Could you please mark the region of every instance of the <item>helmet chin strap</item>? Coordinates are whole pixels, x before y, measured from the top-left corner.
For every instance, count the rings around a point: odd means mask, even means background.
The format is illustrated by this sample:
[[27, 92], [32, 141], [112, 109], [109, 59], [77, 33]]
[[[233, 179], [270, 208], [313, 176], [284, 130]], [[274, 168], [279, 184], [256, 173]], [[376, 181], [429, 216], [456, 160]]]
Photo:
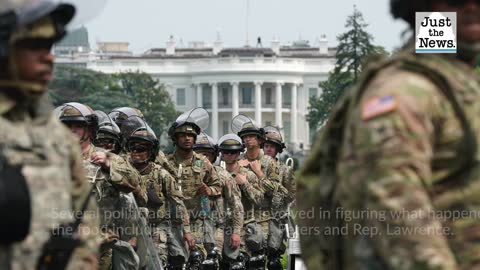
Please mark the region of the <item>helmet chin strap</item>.
[[472, 43], [470, 43], [459, 41], [457, 43], [458, 48], [457, 53], [457, 54], [459, 58], [469, 63], [475, 62], [480, 56], [480, 42]]

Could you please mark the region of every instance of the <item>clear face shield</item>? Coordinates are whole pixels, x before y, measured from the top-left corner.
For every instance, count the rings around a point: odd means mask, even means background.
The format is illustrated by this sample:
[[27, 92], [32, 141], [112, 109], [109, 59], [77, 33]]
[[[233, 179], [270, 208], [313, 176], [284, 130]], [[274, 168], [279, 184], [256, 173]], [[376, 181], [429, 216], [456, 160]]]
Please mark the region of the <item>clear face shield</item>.
[[130, 154], [131, 161], [135, 164], [139, 164], [154, 160], [156, 155], [158, 152], [158, 140], [155, 134], [148, 124], [141, 117], [137, 116], [131, 116], [123, 122], [121, 129], [121, 133], [124, 138], [125, 142], [125, 148]]

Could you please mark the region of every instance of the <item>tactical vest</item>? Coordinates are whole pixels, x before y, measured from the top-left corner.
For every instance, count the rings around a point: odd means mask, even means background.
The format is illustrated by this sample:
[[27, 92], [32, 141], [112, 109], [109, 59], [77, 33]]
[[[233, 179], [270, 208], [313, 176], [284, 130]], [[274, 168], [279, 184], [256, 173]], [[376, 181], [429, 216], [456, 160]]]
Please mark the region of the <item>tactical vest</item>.
[[[478, 121], [480, 85], [478, 79], [470, 71], [460, 70], [458, 66], [443, 56], [433, 55], [418, 55], [408, 52], [404, 52], [392, 58], [373, 64], [366, 68], [356, 85], [339, 100], [330, 115], [328, 123], [323, 127], [314, 145], [310, 157], [304, 166], [299, 178], [297, 204], [299, 209], [308, 210], [314, 207], [323, 211], [331, 211], [331, 217], [335, 217], [334, 209], [340, 205], [336, 199], [336, 187], [339, 181], [336, 171], [336, 166], [342, 144], [345, 126], [348, 115], [358, 104], [367, 85], [380, 71], [387, 67], [394, 66], [400, 69], [420, 74], [431, 80], [437, 87], [441, 93], [449, 102], [463, 131], [463, 138], [456, 152], [465, 154], [460, 157], [463, 165], [448, 174], [438, 179], [434, 179], [432, 185], [426, 188], [430, 194], [433, 205], [436, 210], [446, 210], [459, 208], [480, 210], [480, 168], [478, 164], [477, 138], [480, 133], [480, 126]], [[341, 237], [324, 234], [325, 229], [343, 225], [342, 221], [334, 218], [320, 219], [297, 219], [301, 226], [319, 228], [318, 237], [302, 237], [302, 254], [309, 269], [367, 269], [354, 264], [347, 267], [343, 250]], [[467, 244], [468, 237], [449, 237], [449, 244], [460, 265], [468, 265], [468, 254], [480, 248], [479, 244], [473, 240]], [[462, 235], [467, 224], [473, 224], [478, 231], [480, 227], [480, 220], [457, 219], [448, 221], [444, 225], [451, 227], [453, 235]], [[368, 269], [386, 269], [375, 255], [368, 252], [362, 252], [371, 257], [365, 258], [356, 258], [357, 262], [363, 260], [363, 266], [370, 264]], [[315, 246], [320, 248], [321, 252], [317, 249], [311, 249]], [[363, 250], [369, 250], [368, 244]]]
[[159, 201], [163, 202], [161, 206], [151, 202], [152, 201], [147, 201], [147, 207], [149, 211], [148, 221], [153, 224], [157, 224], [163, 220], [167, 217], [167, 201], [165, 195], [164, 197], [165, 185], [164, 180], [160, 170], [161, 170], [157, 165], [153, 164], [153, 166], [147, 174], [141, 176], [141, 183], [145, 188], [147, 192], [154, 192], [154, 193]]
[[206, 175], [206, 168], [204, 160], [198, 156], [195, 152], [192, 158], [192, 164], [186, 166], [182, 164], [178, 164], [175, 160], [174, 154], [169, 155], [169, 159], [172, 165], [176, 168], [177, 174], [175, 178], [177, 182], [181, 188], [182, 193], [184, 197], [184, 203], [186, 207], [190, 214], [191, 218], [195, 219], [203, 216], [202, 211], [205, 211], [202, 206], [202, 196], [198, 194], [198, 190], [202, 184], [204, 179]]
[[71, 152], [67, 149], [71, 149], [67, 144], [67, 137], [71, 135], [52, 114], [47, 117], [24, 122], [12, 122], [0, 116], [0, 149], [8, 164], [22, 166], [22, 173], [26, 180], [31, 198], [31, 221], [29, 234], [22, 242], [12, 245], [11, 257], [0, 256], [0, 268], [6, 265], [4, 260], [10, 260], [14, 266], [24, 269], [34, 269], [43, 246], [50, 236], [50, 230], [60, 224], [72, 221], [72, 189]]

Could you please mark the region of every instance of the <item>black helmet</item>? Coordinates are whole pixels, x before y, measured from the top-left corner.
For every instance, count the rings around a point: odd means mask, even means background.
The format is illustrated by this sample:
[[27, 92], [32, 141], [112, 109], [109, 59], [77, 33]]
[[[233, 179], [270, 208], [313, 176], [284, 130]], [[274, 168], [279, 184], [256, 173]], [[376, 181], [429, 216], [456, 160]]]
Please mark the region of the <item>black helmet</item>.
[[197, 136], [196, 141], [193, 147], [193, 151], [202, 150], [212, 151], [214, 156], [214, 161], [212, 162], [215, 162], [216, 158], [218, 155], [218, 148], [214, 139], [203, 132]]
[[277, 146], [278, 152], [278, 153], [282, 153], [283, 149], [286, 148], [285, 144], [284, 144], [282, 136], [280, 130], [275, 127], [271, 126], [268, 126], [264, 128], [265, 134], [265, 142], [271, 143]]
[[121, 130], [122, 135], [123, 133], [125, 144], [125, 149], [130, 152], [135, 143], [142, 142], [147, 142], [150, 146], [149, 150], [150, 154], [149, 157], [149, 161], [154, 161], [159, 151], [159, 142], [153, 130], [149, 126], [141, 117], [137, 116], [132, 116], [124, 121]]
[[252, 119], [246, 116], [245, 115], [239, 114], [232, 119], [231, 127], [232, 131], [238, 134], [238, 136], [242, 138], [247, 135], [256, 135], [261, 139], [265, 139], [265, 134], [263, 128], [261, 128], [257, 127]]
[[99, 144], [103, 139], [113, 140], [114, 144], [114, 149], [112, 149], [112, 152], [117, 154], [120, 153], [122, 146], [121, 134], [120, 129], [116, 124], [106, 113], [102, 111], [96, 110], [95, 113], [97, 115], [99, 124], [98, 123], [98, 128], [97, 135], [94, 141], [95, 145]]
[[219, 139], [218, 144], [218, 150], [221, 151], [235, 151], [242, 152], [245, 148], [243, 144], [242, 140], [238, 135], [234, 134], [226, 134]]
[[168, 135], [175, 142], [175, 134], [180, 133], [187, 133], [192, 134], [196, 136], [200, 134], [200, 132], [208, 128], [209, 122], [209, 117], [208, 113], [205, 109], [201, 108], [195, 108], [184, 113], [180, 115], [170, 127], [168, 131]]

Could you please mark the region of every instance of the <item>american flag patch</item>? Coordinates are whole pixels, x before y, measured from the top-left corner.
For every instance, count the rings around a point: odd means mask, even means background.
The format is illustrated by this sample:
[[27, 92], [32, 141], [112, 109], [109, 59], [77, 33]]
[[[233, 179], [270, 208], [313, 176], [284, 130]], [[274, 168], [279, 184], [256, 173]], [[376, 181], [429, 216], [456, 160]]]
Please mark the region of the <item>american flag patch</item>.
[[396, 100], [393, 96], [389, 95], [390, 96], [376, 97], [371, 99], [363, 103], [362, 108], [362, 119], [364, 120], [368, 120], [379, 115], [381, 115], [395, 110], [397, 106]]

